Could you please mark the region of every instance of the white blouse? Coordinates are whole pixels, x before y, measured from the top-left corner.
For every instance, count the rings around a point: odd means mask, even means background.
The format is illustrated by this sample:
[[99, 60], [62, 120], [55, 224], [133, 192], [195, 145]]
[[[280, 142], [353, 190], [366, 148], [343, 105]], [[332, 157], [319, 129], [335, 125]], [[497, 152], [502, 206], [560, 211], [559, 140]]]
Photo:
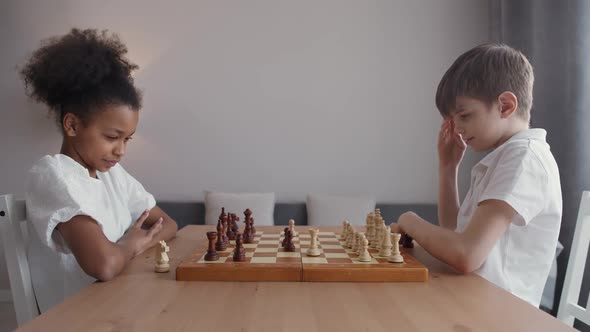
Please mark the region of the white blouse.
[[34, 290], [40, 310], [44, 311], [97, 280], [83, 271], [56, 228], [59, 223], [67, 222], [77, 215], [86, 215], [95, 220], [110, 241], [117, 242], [131, 225], [138, 219], [142, 212], [155, 206], [155, 198], [144, 189], [142, 185], [130, 175], [118, 164], [105, 173], [97, 172], [97, 178], [90, 177], [88, 170], [66, 155], [59, 154], [52, 156], [45, 156], [36, 163], [29, 172], [25, 188], [25, 192], [29, 237], [28, 257]]

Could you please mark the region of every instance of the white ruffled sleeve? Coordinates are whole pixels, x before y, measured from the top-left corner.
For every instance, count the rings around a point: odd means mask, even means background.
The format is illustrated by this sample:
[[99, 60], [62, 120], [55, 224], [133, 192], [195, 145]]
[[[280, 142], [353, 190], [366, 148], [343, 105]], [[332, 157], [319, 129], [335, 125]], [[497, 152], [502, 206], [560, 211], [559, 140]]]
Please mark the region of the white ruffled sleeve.
[[94, 202], [98, 199], [90, 190], [94, 184], [88, 176], [84, 177], [79, 174], [72, 174], [64, 171], [59, 162], [48, 155], [41, 159], [29, 172], [25, 187], [25, 194], [27, 213], [27, 218], [32, 224], [43, 244], [58, 252], [65, 253], [71, 253], [60, 234], [54, 230], [59, 223], [66, 222], [78, 215], [86, 215], [94, 219], [102, 227], [100, 215]]

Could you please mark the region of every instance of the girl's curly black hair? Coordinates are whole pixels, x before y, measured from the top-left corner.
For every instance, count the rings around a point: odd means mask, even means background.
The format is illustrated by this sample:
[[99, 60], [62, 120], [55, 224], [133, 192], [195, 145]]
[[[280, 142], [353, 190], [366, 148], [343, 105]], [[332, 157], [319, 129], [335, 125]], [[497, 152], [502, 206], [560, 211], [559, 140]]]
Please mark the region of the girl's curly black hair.
[[139, 68], [124, 57], [128, 50], [116, 34], [109, 34], [107, 30], [99, 31], [95, 29], [78, 30], [74, 28], [64, 36], [51, 38], [43, 42], [42, 47], [35, 51], [20, 73], [24, 80], [27, 95], [36, 101], [44, 103], [58, 115], [56, 119], [60, 128], [65, 113], [72, 113], [86, 121], [93, 112], [100, 111], [102, 107], [109, 105], [126, 105], [137, 112], [141, 107], [141, 93], [135, 88], [131, 72]]

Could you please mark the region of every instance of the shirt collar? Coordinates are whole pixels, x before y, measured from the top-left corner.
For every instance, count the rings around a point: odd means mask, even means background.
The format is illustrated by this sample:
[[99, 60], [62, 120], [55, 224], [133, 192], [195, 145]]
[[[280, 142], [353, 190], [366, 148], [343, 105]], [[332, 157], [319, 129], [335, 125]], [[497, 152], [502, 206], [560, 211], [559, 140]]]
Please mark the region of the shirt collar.
[[59, 160], [60, 164], [64, 171], [64, 173], [71, 174], [76, 174], [81, 176], [91, 178], [88, 169], [83, 166], [79, 163], [70, 157], [66, 155], [62, 154], [56, 154], [54, 157]]
[[544, 129], [536, 128], [521, 131], [517, 133], [511, 137], [505, 142], [500, 146], [490, 152], [483, 158], [480, 161], [475, 167], [477, 167], [480, 165], [485, 166], [486, 168], [490, 166], [501, 150], [502, 150], [511, 142], [523, 140], [539, 140], [546, 143], [546, 132]]

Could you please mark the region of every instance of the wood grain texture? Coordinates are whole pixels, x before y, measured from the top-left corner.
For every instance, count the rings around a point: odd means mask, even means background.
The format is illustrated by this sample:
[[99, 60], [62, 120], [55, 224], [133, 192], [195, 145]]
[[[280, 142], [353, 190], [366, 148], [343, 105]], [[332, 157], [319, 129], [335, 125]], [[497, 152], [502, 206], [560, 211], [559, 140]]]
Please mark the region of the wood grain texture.
[[21, 331], [234, 331], [433, 331], [441, 332], [486, 331], [576, 331], [558, 320], [476, 275], [461, 275], [435, 259], [418, 246], [412, 250], [412, 255], [427, 266], [429, 273], [429, 282], [388, 283], [259, 282], [194, 282], [176, 281], [175, 270], [179, 262], [197, 249], [208, 227], [204, 226], [187, 226], [179, 232], [177, 238], [169, 242], [171, 271], [163, 274], [153, 272], [154, 261], [152, 249], [134, 259], [122, 275], [109, 282], [93, 284], [22, 327]]

